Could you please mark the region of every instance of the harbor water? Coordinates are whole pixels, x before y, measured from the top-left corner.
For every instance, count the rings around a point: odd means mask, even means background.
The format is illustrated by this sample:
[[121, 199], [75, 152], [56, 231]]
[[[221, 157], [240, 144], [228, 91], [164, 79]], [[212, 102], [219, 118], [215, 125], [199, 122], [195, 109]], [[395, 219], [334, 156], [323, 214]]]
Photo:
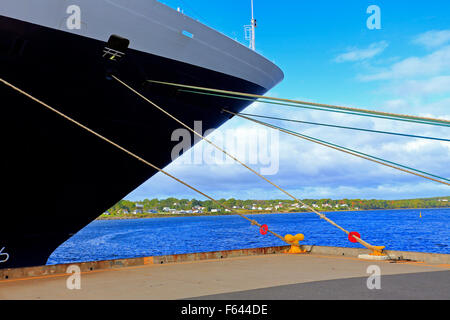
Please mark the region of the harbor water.
[[[50, 257], [47, 264], [54, 264], [176, 254], [286, 245], [281, 240], [270, 234], [264, 235], [260, 234], [259, 229], [237, 215], [227, 216], [204, 216], [109, 220], [95, 220], [59, 247]], [[373, 245], [383, 245], [389, 250], [413, 251], [450, 254], [450, 209], [407, 209], [405, 210], [385, 210], [330, 212], [325, 214], [347, 230], [359, 232], [362, 238]], [[283, 235], [288, 233], [292, 234], [303, 233], [306, 239], [301, 244], [324, 246], [361, 247], [361, 245], [349, 242], [345, 233], [321, 219], [313, 213], [290, 213], [286, 214], [270, 214], [248, 215], [262, 224], [267, 224], [271, 230]]]

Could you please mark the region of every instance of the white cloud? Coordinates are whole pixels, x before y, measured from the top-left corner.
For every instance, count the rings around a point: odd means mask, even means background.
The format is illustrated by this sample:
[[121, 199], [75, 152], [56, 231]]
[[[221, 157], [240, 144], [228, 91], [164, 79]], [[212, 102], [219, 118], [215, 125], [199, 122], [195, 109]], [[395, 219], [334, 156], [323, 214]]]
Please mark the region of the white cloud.
[[[300, 198], [317, 198], [321, 197], [340, 198], [402, 198], [426, 196], [447, 195], [450, 189], [441, 185], [361, 159], [285, 134], [280, 134], [280, 171], [275, 175], [266, 177]], [[419, 169], [450, 178], [450, 168], [447, 164], [450, 157], [450, 143], [438, 142], [375, 134], [281, 122], [275, 124], [312, 136]], [[191, 184], [215, 198], [265, 199], [286, 197], [283, 193], [238, 164], [214, 165], [176, 165], [177, 160], [167, 168], [169, 172]], [[352, 117], [340, 114], [286, 109], [279, 109], [276, 116], [288, 118], [338, 124], [382, 130], [443, 137], [448, 136], [448, 128], [444, 128], [360, 117]], [[138, 199], [154, 197], [171, 197], [201, 198], [199, 195], [161, 175], [157, 175], [128, 197]], [[230, 127], [251, 129], [252, 125], [236, 118], [217, 130], [224, 130]], [[268, 114], [265, 109], [270, 107], [260, 105], [247, 113]], [[272, 119], [266, 122], [276, 123]], [[257, 170], [258, 166], [250, 166]]]
[[[450, 192], [448, 187], [349, 155], [284, 134], [280, 134], [279, 173], [267, 177], [299, 198], [316, 198], [320, 197], [341, 198], [407, 198], [446, 195]], [[383, 95], [382, 100], [374, 103], [374, 109], [386, 109], [398, 113], [405, 113], [433, 117], [449, 118], [450, 98], [432, 96], [441, 93], [447, 93], [450, 84], [450, 53], [450, 45], [422, 57], [410, 57], [399, 62], [388, 61], [385, 69], [370, 75], [374, 79], [388, 79], [382, 84], [390, 87], [390, 96]], [[403, 137], [375, 134], [262, 119], [268, 122], [308, 135], [445, 177], [450, 177], [450, 143], [412, 139]], [[168, 171], [217, 199], [222, 198], [260, 199], [281, 198], [285, 195], [238, 164], [212, 165], [180, 165], [178, 160], [167, 167]], [[308, 111], [292, 108], [275, 108], [271, 105], [255, 103], [244, 112], [294, 119], [352, 126], [364, 128], [438, 137], [449, 137], [448, 128], [352, 116], [329, 112]], [[158, 174], [131, 194], [128, 198], [141, 199], [147, 197], [170, 197], [201, 198], [198, 194], [160, 174]], [[383, 51], [374, 44], [367, 49], [358, 49], [340, 55], [339, 61], [360, 61], [373, 57]], [[235, 117], [217, 130], [240, 129], [251, 130], [255, 126], [246, 120]], [[325, 101], [337, 105], [350, 105], [347, 101]], [[248, 134], [243, 134], [242, 142], [248, 140]], [[259, 172], [260, 166], [250, 166]], [[431, 99], [422, 99], [424, 95], [429, 95]], [[181, 157], [190, 156], [189, 151]], [[297, 99], [310, 101], [314, 99]], [[216, 139], [213, 134], [209, 138]]]
[[390, 110], [394, 109], [399, 109], [404, 108], [409, 106], [409, 103], [404, 99], [393, 99], [385, 102], [385, 104], [389, 111]]
[[382, 42], [373, 43], [367, 48], [363, 49], [353, 48], [350, 49], [346, 52], [337, 56], [334, 60], [339, 63], [351, 61], [351, 62], [358, 61], [366, 60], [372, 58], [377, 55], [381, 53], [388, 47], [388, 43], [385, 41], [380, 41]]
[[422, 45], [428, 48], [435, 48], [441, 46], [445, 44], [450, 43], [450, 30], [433, 30], [421, 34], [416, 37], [413, 41], [413, 42], [417, 44]]
[[405, 96], [416, 95], [414, 96], [435, 94], [450, 93], [450, 76], [437, 76], [429, 79], [421, 80], [407, 80], [402, 83], [393, 89], [399, 94]]
[[449, 98], [445, 98], [440, 100], [434, 101], [425, 105], [422, 104], [420, 109], [423, 116], [449, 120], [450, 118], [450, 96]]
[[385, 80], [400, 79], [417, 76], [430, 76], [442, 74], [444, 72], [450, 71], [450, 46], [446, 46], [423, 57], [410, 57], [394, 64], [387, 68], [376, 73], [365, 75], [359, 75], [358, 78], [363, 81]]

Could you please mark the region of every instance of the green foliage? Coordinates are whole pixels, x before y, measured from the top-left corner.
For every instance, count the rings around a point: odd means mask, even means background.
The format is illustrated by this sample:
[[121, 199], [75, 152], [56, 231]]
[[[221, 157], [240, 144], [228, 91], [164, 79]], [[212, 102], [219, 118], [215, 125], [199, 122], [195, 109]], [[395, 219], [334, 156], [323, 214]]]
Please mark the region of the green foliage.
[[[315, 210], [326, 211], [352, 210], [391, 209], [422, 208], [450, 208], [450, 196], [446, 197], [441, 197], [418, 199], [395, 200], [357, 199], [343, 199], [339, 200], [327, 199], [304, 199], [302, 201], [310, 206], [314, 206]], [[210, 200], [184, 199], [172, 198], [174, 197], [160, 200], [155, 198], [150, 200], [137, 201], [121, 200], [108, 210], [111, 216], [115, 216], [124, 217], [131, 216], [136, 209], [136, 205], [141, 205], [143, 208], [143, 213], [138, 212], [135, 216], [146, 216], [164, 213], [162, 208], [170, 208], [179, 211], [193, 210], [197, 206], [204, 207], [203, 214], [207, 213], [210, 214], [212, 209], [222, 209], [218, 214], [224, 214], [224, 208], [219, 206]], [[218, 202], [234, 210], [239, 210], [240, 213], [251, 213], [259, 211], [250, 209], [255, 206], [257, 208], [261, 207], [263, 212], [292, 212], [309, 211], [306, 209], [292, 206], [296, 201], [283, 199], [273, 200], [241, 200], [232, 198], [230, 199], [220, 199]], [[269, 207], [273, 209], [270, 211], [264, 211]]]

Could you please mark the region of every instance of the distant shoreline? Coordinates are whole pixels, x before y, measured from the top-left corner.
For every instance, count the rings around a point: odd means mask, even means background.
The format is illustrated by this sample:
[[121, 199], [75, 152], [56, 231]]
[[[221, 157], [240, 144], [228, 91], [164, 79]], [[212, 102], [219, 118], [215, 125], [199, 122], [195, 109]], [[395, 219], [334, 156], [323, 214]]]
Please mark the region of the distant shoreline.
[[[144, 219], [158, 218], [187, 217], [215, 216], [226, 216], [239, 215], [235, 213], [206, 213], [204, 214], [152, 214], [136, 215], [130, 214], [126, 216], [110, 216], [100, 217], [96, 218], [96, 220], [121, 220]], [[431, 210], [450, 209], [450, 207], [441, 207], [439, 208], [406, 208], [384, 209], [377, 209], [355, 210], [348, 210], [326, 211], [319, 211], [320, 213], [351, 212], [377, 211], [394, 210]], [[313, 213], [310, 211], [299, 211], [295, 212], [257, 212], [241, 213], [244, 215], [255, 215], [274, 214], [278, 214], [305, 213]]]

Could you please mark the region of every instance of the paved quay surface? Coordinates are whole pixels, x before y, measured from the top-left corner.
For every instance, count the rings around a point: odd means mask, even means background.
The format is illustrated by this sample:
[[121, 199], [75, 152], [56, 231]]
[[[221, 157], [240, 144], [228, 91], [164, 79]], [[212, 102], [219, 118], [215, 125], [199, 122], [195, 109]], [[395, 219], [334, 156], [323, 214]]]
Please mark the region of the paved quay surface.
[[[412, 262], [367, 261], [352, 257], [313, 254], [293, 255], [277, 253], [279, 254], [233, 257], [229, 258], [164, 264], [155, 264], [82, 272], [81, 277], [81, 290], [70, 290], [65, 286], [70, 274], [57, 274], [31, 278], [0, 280], [0, 299], [50, 299], [54, 300], [91, 299], [170, 299], [243, 299], [247, 300], [258, 299], [270, 300], [285, 299], [444, 299], [450, 299], [450, 265]], [[379, 266], [381, 273], [381, 289], [368, 290], [367, 285], [368, 276], [367, 268], [372, 265]]]

